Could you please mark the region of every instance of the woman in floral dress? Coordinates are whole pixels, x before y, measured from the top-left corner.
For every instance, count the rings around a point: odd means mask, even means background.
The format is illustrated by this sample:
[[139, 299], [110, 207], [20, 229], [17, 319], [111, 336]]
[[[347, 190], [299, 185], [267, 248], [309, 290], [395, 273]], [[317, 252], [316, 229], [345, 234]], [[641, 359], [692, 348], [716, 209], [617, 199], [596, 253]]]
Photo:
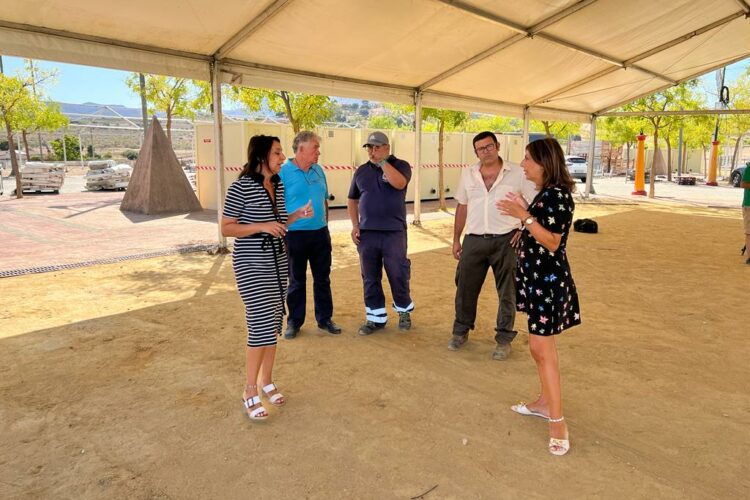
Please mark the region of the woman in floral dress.
[[497, 206], [503, 213], [520, 219], [524, 227], [518, 250], [516, 284], [517, 310], [528, 314], [529, 347], [537, 368], [541, 386], [541, 394], [533, 403], [513, 405], [510, 409], [522, 415], [542, 417], [548, 420], [550, 437], [548, 448], [553, 455], [564, 455], [570, 448], [567, 428], [562, 411], [560, 371], [555, 336], [567, 329], [581, 323], [578, 297], [567, 258], [566, 245], [573, 218], [574, 204], [572, 197], [574, 183], [567, 169], [562, 149], [556, 139], [546, 138], [528, 144], [521, 164], [528, 179], [536, 184], [539, 193], [529, 204], [520, 194], [510, 193], [507, 200], [498, 201]]

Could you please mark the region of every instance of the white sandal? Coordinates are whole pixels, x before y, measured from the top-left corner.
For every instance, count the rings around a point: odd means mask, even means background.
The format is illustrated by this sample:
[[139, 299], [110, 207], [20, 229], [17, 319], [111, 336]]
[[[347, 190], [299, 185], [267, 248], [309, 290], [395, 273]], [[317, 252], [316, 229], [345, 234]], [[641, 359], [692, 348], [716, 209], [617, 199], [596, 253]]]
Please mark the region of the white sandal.
[[[550, 438], [548, 446], [549, 452], [554, 455], [559, 456], [563, 456], [569, 451], [570, 447], [570, 443], [568, 437], [567, 430], [566, 433], [566, 439]], [[554, 419], [550, 418], [547, 420], [551, 423], [558, 423], [564, 421], [564, 417], [560, 417], [559, 419]]]
[[534, 416], [546, 419], [549, 419], [549, 417], [539, 412], [534, 411], [529, 409], [524, 402], [519, 403], [519, 404], [511, 406], [511, 410], [519, 414], [526, 416]]
[[[246, 409], [246, 412], [251, 420], [259, 421], [266, 420], [269, 416], [266, 409], [262, 406], [260, 397], [256, 395], [251, 397], [247, 399], [243, 399], [243, 403]], [[261, 405], [254, 409], [252, 410], [250, 408], [257, 405]], [[265, 413], [265, 416], [260, 414]]]
[[[278, 390], [278, 389], [273, 382], [263, 387], [263, 391], [265, 395], [269, 398], [269, 402], [275, 406], [283, 406], [285, 403], [285, 399], [283, 395]], [[276, 393], [272, 395], [270, 394], [272, 391], [276, 391]]]

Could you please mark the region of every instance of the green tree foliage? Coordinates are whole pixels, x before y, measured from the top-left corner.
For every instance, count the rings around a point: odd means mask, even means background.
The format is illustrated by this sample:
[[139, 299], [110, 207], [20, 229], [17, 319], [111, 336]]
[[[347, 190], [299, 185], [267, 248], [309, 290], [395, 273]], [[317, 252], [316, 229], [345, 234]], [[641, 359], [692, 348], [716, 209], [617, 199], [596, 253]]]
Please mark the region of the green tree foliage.
[[521, 130], [523, 125], [522, 121], [512, 118], [497, 116], [487, 115], [468, 119], [463, 126], [464, 131], [476, 133], [484, 131], [491, 131], [497, 133], [512, 132]]
[[538, 120], [531, 120], [529, 128], [531, 132], [543, 132], [548, 137], [556, 137], [560, 139], [566, 139], [570, 135], [580, 135], [581, 123], [575, 122], [558, 121]]
[[374, 129], [394, 129], [398, 127], [397, 121], [393, 116], [387, 115], [378, 115], [370, 118], [367, 123], [367, 127]]
[[609, 141], [614, 147], [625, 146], [626, 171], [631, 169], [631, 160], [630, 155], [631, 147], [637, 143], [637, 135], [640, 134], [642, 123], [640, 119], [632, 117], [606, 117], [598, 121], [598, 127], [600, 127], [601, 135], [602, 139]]
[[249, 111], [256, 112], [261, 110], [265, 105], [272, 111], [280, 115], [286, 115], [293, 129], [295, 134], [304, 129], [312, 129], [333, 117], [335, 108], [334, 102], [330, 97], [279, 90], [258, 89], [243, 87], [233, 87], [233, 99], [246, 107]]
[[[201, 95], [201, 90], [196, 88], [192, 81], [185, 78], [176, 78], [157, 75], [145, 75], [145, 96], [149, 113], [154, 114], [162, 111], [166, 117], [166, 127], [167, 137], [171, 140], [171, 130], [173, 118], [184, 118], [191, 119], [195, 117], [196, 107], [204, 104]], [[133, 92], [140, 96], [141, 92], [139, 77], [138, 73], [134, 73], [127, 77], [125, 83]]]
[[[693, 80], [671, 87], [665, 90], [639, 99], [622, 107], [622, 111], [655, 111], [688, 110], [700, 109], [703, 103], [696, 89], [698, 84], [698, 80]], [[669, 133], [675, 129], [675, 123], [682, 121], [683, 117], [673, 116], [642, 116], [639, 120], [647, 131], [653, 133], [654, 159], [659, 148], [659, 136], [663, 131], [669, 138]], [[654, 198], [655, 166], [656, 161], [652, 161], [650, 174], [649, 191], [649, 197]]]
[[56, 160], [61, 160], [66, 159], [70, 161], [75, 160], [80, 160], [80, 147], [78, 137], [70, 135], [64, 135], [65, 146], [65, 150], [63, 150], [63, 139], [56, 139], [51, 141], [50, 144], [53, 150]]
[[37, 68], [33, 60], [25, 58], [23, 71], [18, 76], [30, 86], [32, 100], [31, 104], [18, 124], [21, 131], [23, 143], [27, 157], [30, 158], [27, 136], [31, 133], [43, 131], [53, 131], [66, 126], [69, 122], [66, 116], [61, 112], [59, 104], [47, 101], [47, 86], [54, 84], [58, 71], [43, 71]]
[[[746, 114], [739, 115], [729, 115], [725, 117], [725, 130], [733, 137], [735, 141], [731, 165], [731, 169], [735, 168], [737, 165], [744, 137], [750, 132], [750, 115]], [[730, 85], [730, 101], [729, 108], [734, 109], [750, 109], [750, 67], [748, 70]]]

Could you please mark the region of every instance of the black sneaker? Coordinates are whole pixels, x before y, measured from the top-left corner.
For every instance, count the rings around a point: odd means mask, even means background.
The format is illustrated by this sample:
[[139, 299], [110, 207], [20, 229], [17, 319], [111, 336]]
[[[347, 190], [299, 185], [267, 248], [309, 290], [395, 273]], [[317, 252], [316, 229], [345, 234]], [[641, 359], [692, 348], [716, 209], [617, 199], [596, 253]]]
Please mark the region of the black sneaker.
[[335, 334], [336, 335], [341, 333], [342, 329], [331, 319], [330, 319], [322, 323], [318, 323], [318, 328], [326, 331], [331, 334]]
[[492, 355], [492, 359], [495, 360], [502, 361], [508, 359], [511, 353], [511, 346], [510, 342], [505, 341], [497, 343], [495, 350]]
[[360, 327], [358, 333], [364, 336], [374, 333], [376, 330], [385, 328], [385, 323], [377, 323], [368, 320]]
[[291, 324], [288, 324], [284, 334], [285, 339], [289, 340], [294, 339], [297, 335], [299, 333], [300, 329]]
[[412, 325], [409, 312], [399, 312], [399, 321], [398, 328], [401, 330], [409, 330]]

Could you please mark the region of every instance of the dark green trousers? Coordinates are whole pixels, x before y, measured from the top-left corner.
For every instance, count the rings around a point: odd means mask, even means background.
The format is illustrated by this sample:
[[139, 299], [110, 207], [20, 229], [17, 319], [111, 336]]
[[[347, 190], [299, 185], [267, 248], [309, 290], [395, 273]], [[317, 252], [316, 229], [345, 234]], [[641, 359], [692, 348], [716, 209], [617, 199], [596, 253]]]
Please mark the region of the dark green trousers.
[[468, 234], [464, 237], [460, 259], [457, 266], [455, 282], [457, 287], [455, 301], [456, 312], [452, 334], [464, 336], [475, 327], [478, 298], [486, 277], [488, 269], [492, 269], [499, 301], [496, 322], [496, 329], [495, 341], [500, 342], [511, 342], [517, 333], [514, 329], [516, 306], [515, 284], [516, 254], [510, 243], [514, 231], [504, 235], [474, 235]]

